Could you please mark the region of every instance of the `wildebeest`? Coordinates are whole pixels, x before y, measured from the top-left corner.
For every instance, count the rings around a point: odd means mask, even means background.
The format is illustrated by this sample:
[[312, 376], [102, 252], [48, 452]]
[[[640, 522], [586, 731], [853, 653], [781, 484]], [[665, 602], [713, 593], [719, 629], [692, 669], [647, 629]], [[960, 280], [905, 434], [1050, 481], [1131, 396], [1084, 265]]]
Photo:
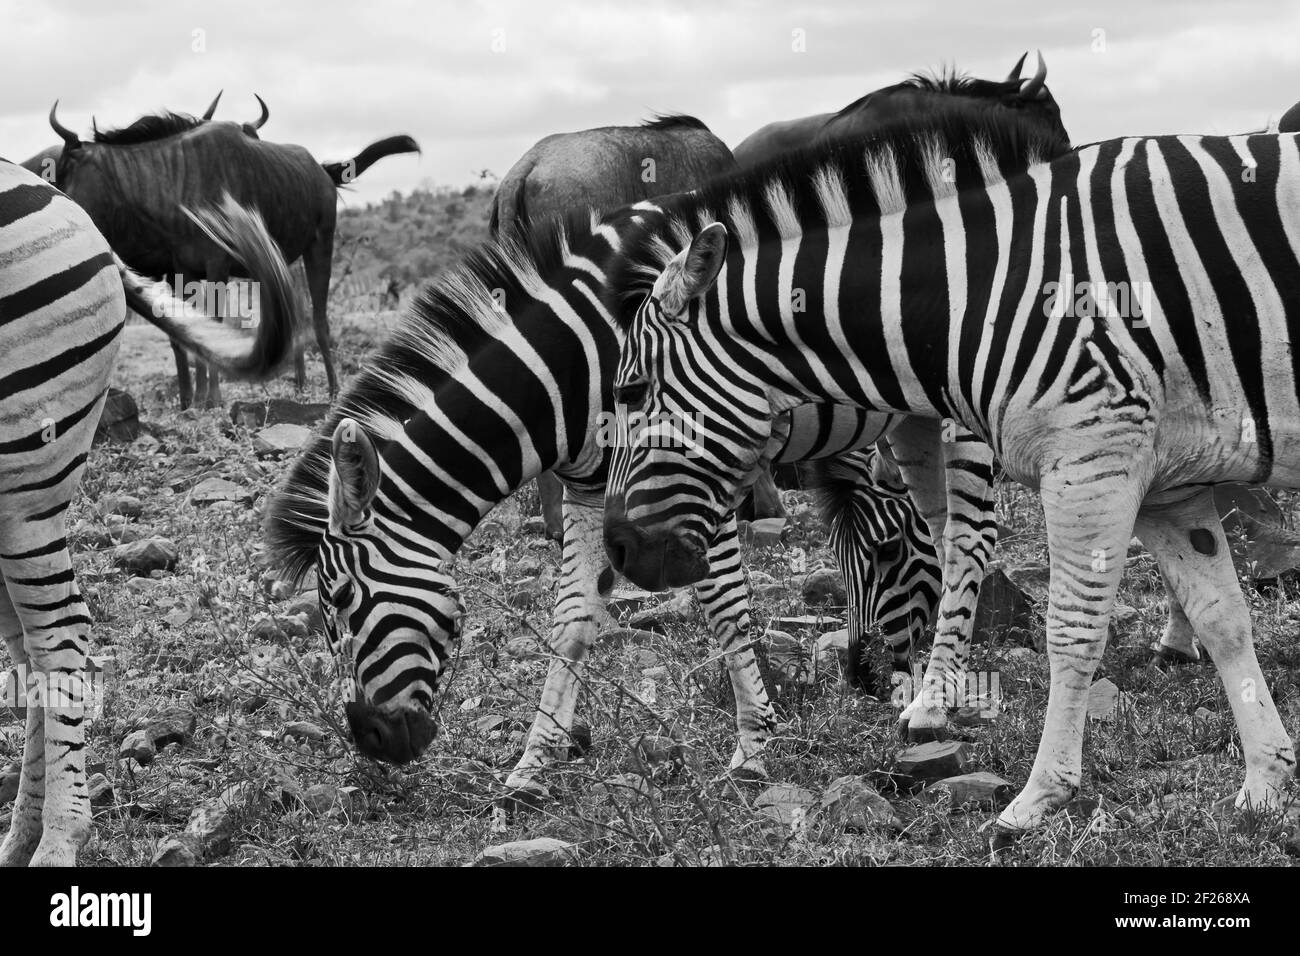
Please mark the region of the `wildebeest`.
[[1283, 114], [1278, 124], [1278, 132], [1283, 133], [1289, 133], [1300, 132], [1300, 102], [1298, 102]]
[[[52, 183], [55, 181], [57, 163], [63, 151], [63, 144], [57, 144], [44, 149], [20, 164], [26, 169]], [[205, 112], [201, 116], [201, 120], [208, 121], [212, 119], [223, 92], [220, 90]], [[252, 130], [254, 136], [257, 127], [247, 123], [246, 128]]]
[[839, 111], [768, 124], [746, 138], [734, 150], [736, 162], [743, 168], [752, 168], [784, 153], [837, 139], [864, 135], [910, 116], [957, 117], [973, 122], [992, 109], [1030, 110], [1046, 122], [1060, 125], [1060, 111], [1046, 86], [1046, 65], [1040, 53], [1036, 73], [1025, 80], [1020, 76], [1027, 54], [1023, 55], [1003, 81], [992, 81], [951, 74], [934, 77], [918, 73], [899, 83], [865, 95]]
[[[219, 290], [237, 273], [235, 264], [177, 211], [180, 206], [202, 207], [228, 191], [238, 203], [257, 208], [288, 263], [302, 257], [312, 304], [314, 333], [325, 365], [330, 394], [337, 390], [337, 378], [331, 356], [326, 312], [336, 218], [337, 188], [355, 179], [377, 160], [389, 155], [420, 151], [410, 136], [400, 135], [379, 140], [345, 162], [320, 164], [302, 146], [271, 143], [257, 138], [255, 130], [265, 122], [269, 112], [261, 99], [262, 117], [254, 124], [207, 122], [192, 116], [170, 113], [147, 115], [121, 129], [96, 132], [92, 141], [85, 142], [58, 122], [55, 103], [49, 123], [65, 142], [56, 170], [57, 185], [81, 205], [127, 263], [143, 274], [209, 281]], [[221, 403], [217, 372], [196, 365], [198, 399], [208, 406]], [[181, 405], [188, 408], [192, 398], [187, 355], [175, 345]], [[301, 388], [305, 381], [305, 366], [300, 348], [296, 360], [296, 383]]]
[[[489, 224], [492, 235], [519, 235], [529, 226], [582, 207], [609, 210], [657, 196], [695, 189], [713, 177], [735, 171], [736, 164], [726, 145], [695, 117], [668, 114], [635, 126], [602, 127], [544, 137], [513, 165], [502, 180], [493, 201]], [[547, 536], [558, 541], [563, 537], [561, 485], [548, 471], [537, 479]], [[780, 514], [780, 497], [767, 479], [761, 492], [758, 511], [761, 515]]]

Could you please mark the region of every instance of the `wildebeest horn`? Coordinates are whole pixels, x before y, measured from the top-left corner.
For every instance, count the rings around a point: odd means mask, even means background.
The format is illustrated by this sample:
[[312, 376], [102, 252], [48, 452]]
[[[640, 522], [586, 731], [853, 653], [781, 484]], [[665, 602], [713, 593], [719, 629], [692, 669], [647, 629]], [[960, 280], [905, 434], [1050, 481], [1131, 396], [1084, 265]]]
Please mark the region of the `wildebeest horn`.
[[81, 143], [79, 137], [61, 124], [58, 120], [56, 114], [58, 103], [57, 99], [51, 109], [49, 116], [49, 121], [52, 128], [64, 141], [66, 147], [70, 149], [75, 149], [80, 147]]
[[1037, 51], [1038, 67], [1033, 77], [1023, 81], [1020, 91], [1021, 98], [1030, 98], [1041, 99], [1046, 96], [1044, 85], [1047, 69], [1041, 50]]
[[1029, 52], [1026, 51], [1019, 59], [1012, 70], [1007, 76], [1005, 82], [1011, 82], [1019, 80], [1021, 72], [1025, 60]]
[[261, 95], [254, 94], [261, 108], [261, 115], [259, 119], [256, 123], [250, 124], [253, 129], [260, 129], [269, 118], [269, 110], [267, 106], [260, 96]]
[[208, 121], [212, 120], [214, 114], [218, 104], [224, 91], [222, 89], [216, 96], [202, 116], [203, 120]]

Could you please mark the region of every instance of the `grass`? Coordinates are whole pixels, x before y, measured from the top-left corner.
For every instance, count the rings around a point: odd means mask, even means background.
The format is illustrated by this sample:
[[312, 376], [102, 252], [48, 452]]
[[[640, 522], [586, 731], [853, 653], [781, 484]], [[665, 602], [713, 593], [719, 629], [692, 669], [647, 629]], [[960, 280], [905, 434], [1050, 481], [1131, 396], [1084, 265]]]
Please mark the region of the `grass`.
[[[725, 674], [700, 622], [676, 626], [646, 645], [596, 648], [577, 714], [592, 734], [590, 750], [546, 773], [552, 800], [532, 812], [503, 810], [501, 782], [519, 757], [548, 663], [540, 652], [513, 657], [506, 647], [514, 637], [548, 633], [551, 586], [559, 571], [559, 549], [520, 529], [537, 504], [530, 488], [499, 508], [469, 541], [455, 562], [472, 620], [441, 699], [441, 733], [425, 758], [405, 768], [383, 767], [357, 755], [343, 736], [337, 670], [319, 634], [252, 632], [261, 616], [284, 613], [260, 546], [260, 511], [286, 463], [256, 459], [249, 434], [233, 432], [226, 411], [177, 412], [170, 350], [152, 328], [133, 324], [126, 333], [115, 382], [136, 396], [153, 437], [129, 446], [97, 446], [72, 515], [73, 558], [94, 619], [93, 652], [116, 659], [105, 705], [90, 731], [91, 763], [100, 764], [116, 790], [116, 804], [99, 811], [83, 864], [146, 865], [160, 841], [181, 831], [193, 808], [240, 784], [231, 850], [212, 864], [463, 864], [491, 844], [546, 835], [574, 843], [584, 865], [984, 864], [991, 809], [954, 809], [945, 798], [891, 789], [900, 743], [890, 703], [846, 691], [835, 672], [779, 689], [780, 732], [769, 747], [769, 780], [820, 792], [843, 774], [865, 775], [893, 802], [903, 829], [852, 832], [814, 811], [797, 830], [775, 824], [754, 806], [766, 784], [736, 780], [725, 771], [734, 748], [734, 716]], [[1149, 670], [1149, 649], [1164, 624], [1163, 590], [1148, 556], [1131, 558], [1120, 600], [1138, 611], [1112, 639], [1098, 672], [1122, 688], [1122, 702], [1114, 722], [1090, 721], [1084, 745], [1084, 796], [1004, 859], [1007, 865], [1102, 865], [1295, 864], [1291, 833], [1271, 818], [1214, 814], [1212, 804], [1235, 793], [1245, 771], [1230, 711], [1212, 667]], [[972, 668], [999, 673], [1005, 709], [991, 725], [956, 731], [971, 747], [971, 765], [1023, 785], [1037, 746], [1048, 686], [1045, 658], [997, 643], [977, 645]], [[1248, 590], [1262, 665], [1292, 737], [1300, 720], [1298, 606], [1284, 590], [1267, 596]], [[110, 552], [89, 547], [108, 527], [95, 505], [110, 494], [133, 494], [144, 500], [140, 531], [173, 539], [182, 554], [176, 571], [131, 580], [110, 565]], [[790, 586], [754, 603], [756, 636], [773, 616], [805, 613], [791, 560], [802, 547], [810, 568], [832, 564], [820, 528], [796, 524], [786, 545], [748, 553], [748, 566]], [[1006, 483], [997, 489], [1004, 562], [1046, 561], [1041, 514], [1033, 496]], [[125, 735], [175, 706], [197, 714], [194, 739], [144, 767], [115, 759]], [[349, 315], [336, 331], [343, 374], [349, 374], [395, 315]], [[194, 483], [214, 474], [248, 487], [253, 505], [194, 507], [185, 494]], [[0, 764], [18, 759], [22, 728], [0, 713]], [[225, 399], [294, 394], [287, 379], [268, 388], [228, 385]], [[300, 741], [284, 734], [288, 723], [306, 720], [326, 730], [323, 740]], [[312, 361], [306, 400], [324, 400], [322, 367]], [[502, 600], [528, 580], [540, 582], [533, 603]], [[802, 511], [807, 496], [788, 492], [788, 505]]]

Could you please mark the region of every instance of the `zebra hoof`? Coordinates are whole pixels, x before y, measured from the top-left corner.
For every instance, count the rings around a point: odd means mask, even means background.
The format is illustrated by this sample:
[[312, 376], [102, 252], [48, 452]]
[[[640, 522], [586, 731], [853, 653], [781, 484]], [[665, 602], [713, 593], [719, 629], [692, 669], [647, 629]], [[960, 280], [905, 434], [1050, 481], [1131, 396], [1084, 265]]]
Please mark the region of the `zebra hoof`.
[[516, 787], [498, 799], [497, 805], [511, 817], [536, 812], [551, 800], [551, 795], [547, 789], [537, 784]]
[[1189, 665], [1198, 666], [1204, 663], [1203, 659], [1192, 656], [1174, 648], [1157, 645], [1149, 662], [1148, 666], [1160, 670], [1167, 670]]
[[906, 728], [906, 736], [909, 743], [916, 744], [947, 740], [950, 736], [947, 726], [921, 727], [915, 727], [909, 724]]
[[1021, 829], [1004, 826], [1000, 824], [994, 824], [989, 840], [990, 854], [995, 857], [1014, 849], [1021, 839], [1026, 835], [1027, 831]]

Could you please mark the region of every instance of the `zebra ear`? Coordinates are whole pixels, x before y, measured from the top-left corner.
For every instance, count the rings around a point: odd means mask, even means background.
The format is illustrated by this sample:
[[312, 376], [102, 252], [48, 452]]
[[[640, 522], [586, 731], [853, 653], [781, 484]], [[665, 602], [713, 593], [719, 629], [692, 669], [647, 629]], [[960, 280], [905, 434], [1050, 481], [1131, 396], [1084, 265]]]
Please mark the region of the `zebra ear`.
[[379, 467], [377, 453], [370, 438], [357, 422], [345, 417], [337, 425], [332, 438], [332, 449], [334, 472], [331, 482], [330, 507], [331, 522], [346, 525], [357, 523], [376, 496], [379, 480]]
[[704, 228], [693, 240], [689, 248], [677, 256], [666, 266], [657, 283], [654, 293], [666, 318], [675, 319], [681, 317], [691, 301], [707, 293], [714, 283], [726, 259], [728, 244], [728, 234], [725, 226], [715, 222]]

